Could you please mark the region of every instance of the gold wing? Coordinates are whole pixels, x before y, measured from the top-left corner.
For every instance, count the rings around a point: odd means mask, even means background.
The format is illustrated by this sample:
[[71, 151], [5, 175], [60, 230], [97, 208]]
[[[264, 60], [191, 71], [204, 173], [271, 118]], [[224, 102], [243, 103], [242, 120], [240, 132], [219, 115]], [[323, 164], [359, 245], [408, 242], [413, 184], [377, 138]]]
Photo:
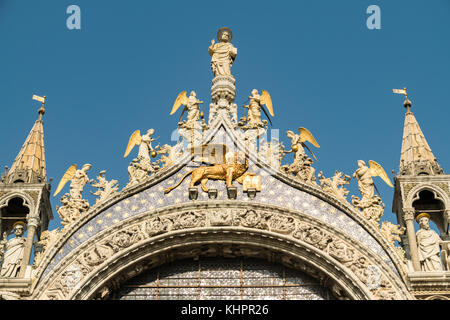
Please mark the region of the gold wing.
[[180, 92], [175, 101], [171, 111], [169, 115], [173, 115], [181, 105], [187, 105], [188, 102], [187, 91], [183, 91], [181, 92]]
[[273, 106], [272, 101], [270, 95], [266, 90], [262, 90], [262, 92], [260, 98], [261, 105], [266, 105], [269, 112], [272, 117], [274, 116]]
[[299, 128], [300, 136], [300, 142], [304, 142], [307, 141], [309, 142], [313, 145], [318, 148], [320, 148], [319, 144], [317, 142], [314, 137], [310, 132], [310, 131], [305, 128], [301, 127]]
[[129, 141], [126, 150], [124, 154], [124, 158], [126, 158], [134, 147], [136, 145], [140, 145], [141, 141], [141, 139], [140, 130], [135, 130], [137, 131], [133, 132], [129, 139]]
[[382, 166], [376, 162], [372, 160], [368, 160], [369, 164], [371, 176], [375, 177], [376, 176], [380, 176], [383, 180], [388, 186], [393, 187], [393, 186], [388, 176]]
[[56, 196], [63, 188], [67, 182], [73, 178], [76, 172], [77, 167], [76, 164], [72, 164], [67, 170], [61, 179], [59, 183], [57, 188], [54, 193], [53, 196]]
[[205, 144], [201, 146], [191, 146], [191, 153], [195, 156], [199, 156], [199, 158], [193, 160], [195, 161], [209, 163], [212, 164], [222, 164], [226, 163], [226, 155], [228, 151], [226, 144]]

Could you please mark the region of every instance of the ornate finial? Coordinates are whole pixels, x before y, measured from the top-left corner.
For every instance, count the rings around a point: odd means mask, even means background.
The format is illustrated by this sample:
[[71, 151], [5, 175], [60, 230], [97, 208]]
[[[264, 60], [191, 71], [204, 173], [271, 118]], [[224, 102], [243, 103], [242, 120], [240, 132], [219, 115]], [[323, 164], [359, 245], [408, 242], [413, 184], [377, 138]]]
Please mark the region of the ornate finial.
[[40, 109], [38, 110], [39, 116], [39, 120], [41, 120], [43, 115], [45, 114], [45, 102], [46, 96], [41, 97], [36, 95], [33, 95], [32, 99], [38, 101], [40, 101], [42, 103]]
[[407, 97], [407, 93], [406, 89], [408, 88], [404, 88], [402, 89], [393, 89], [393, 93], [399, 94], [403, 94], [405, 98], [404, 102], [403, 103], [404, 106], [407, 110], [407, 112], [410, 112], [410, 108], [412, 104], [410, 100]]

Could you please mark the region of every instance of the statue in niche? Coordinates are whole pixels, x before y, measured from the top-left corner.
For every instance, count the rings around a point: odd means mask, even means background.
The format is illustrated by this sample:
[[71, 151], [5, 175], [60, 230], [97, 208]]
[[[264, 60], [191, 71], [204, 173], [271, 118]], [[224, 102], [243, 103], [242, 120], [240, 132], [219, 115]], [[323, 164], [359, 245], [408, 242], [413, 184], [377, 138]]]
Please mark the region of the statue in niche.
[[2, 265], [0, 273], [0, 277], [11, 278], [15, 277], [18, 275], [21, 263], [23, 257], [26, 239], [22, 236], [26, 229], [26, 225], [23, 221], [19, 221], [13, 224], [13, 231], [16, 236], [15, 238], [11, 238], [8, 242], [6, 239], [6, 234], [4, 234], [4, 238], [1, 243], [3, 248], [5, 251]]
[[434, 230], [430, 229], [429, 222], [431, 216], [427, 213], [421, 213], [416, 217], [416, 221], [419, 223], [421, 229], [416, 233], [417, 242], [418, 246], [418, 253], [422, 272], [423, 271], [443, 271], [440, 256], [440, 244], [441, 240], [438, 234]]
[[212, 58], [211, 59], [211, 66], [214, 76], [231, 76], [231, 67], [237, 55], [237, 49], [230, 42], [232, 39], [232, 31], [227, 28], [221, 28], [217, 33], [217, 39], [220, 43], [215, 43], [214, 39], [211, 40], [211, 44], [208, 49], [209, 54]]

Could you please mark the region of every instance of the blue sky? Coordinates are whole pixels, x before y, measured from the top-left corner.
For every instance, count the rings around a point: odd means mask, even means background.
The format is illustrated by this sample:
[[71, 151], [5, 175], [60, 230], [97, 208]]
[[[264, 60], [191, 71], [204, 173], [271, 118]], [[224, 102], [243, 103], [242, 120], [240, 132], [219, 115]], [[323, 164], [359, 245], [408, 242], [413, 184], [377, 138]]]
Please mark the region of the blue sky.
[[[48, 176], [53, 178], [53, 190], [70, 164], [92, 163], [90, 177], [94, 178], [100, 170], [107, 169], [107, 178], [118, 179], [121, 189], [128, 181], [127, 167], [132, 157], [122, 158], [130, 134], [137, 129], [154, 128], [161, 144], [170, 142], [170, 136], [177, 123], [179, 115], [168, 116], [176, 95], [183, 90], [196, 90], [197, 96], [209, 106], [212, 74], [207, 48], [221, 26], [233, 29], [233, 43], [238, 49], [238, 55], [232, 70], [237, 80], [236, 102], [241, 106], [253, 88], [270, 91], [274, 105], [273, 127], [280, 130], [283, 141], [289, 144], [285, 131], [305, 127], [312, 132], [322, 147], [315, 152], [319, 159], [315, 166], [316, 172], [323, 171], [326, 177], [333, 175], [336, 169], [352, 176], [359, 159], [378, 161], [391, 177], [392, 169], [398, 170], [404, 116], [403, 97], [392, 94], [392, 88], [407, 87], [413, 111], [434, 153], [444, 170], [450, 170], [450, 153], [448, 145], [450, 50], [450, 0], [416, 1], [398, 0], [394, 1], [358, 0], [334, 1], [164, 1], [42, 0], [38, 1], [0, 0], [0, 88], [2, 120], [0, 165], [11, 165], [36, 118], [39, 103], [30, 99], [33, 94], [48, 96], [44, 124]], [[81, 9], [81, 30], [69, 30], [66, 26], [66, 7], [76, 3]], [[373, 3], [381, 7], [381, 30], [370, 30], [366, 27], [367, 7]], [[392, 220], [394, 216], [391, 212], [393, 190], [376, 177], [376, 182], [386, 206], [384, 218]], [[358, 194], [356, 181], [351, 181], [349, 197]], [[59, 197], [51, 199], [53, 207], [59, 202]], [[50, 227], [58, 225], [57, 217]], [[239, 117], [244, 113], [239, 106]]]

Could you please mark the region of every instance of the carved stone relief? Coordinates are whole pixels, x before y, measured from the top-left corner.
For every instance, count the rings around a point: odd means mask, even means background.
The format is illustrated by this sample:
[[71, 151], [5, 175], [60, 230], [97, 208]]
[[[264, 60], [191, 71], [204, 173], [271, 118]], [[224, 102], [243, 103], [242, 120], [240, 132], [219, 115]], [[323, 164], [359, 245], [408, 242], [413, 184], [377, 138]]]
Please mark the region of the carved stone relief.
[[331, 231], [326, 231], [322, 228], [309, 222], [299, 220], [283, 214], [258, 210], [190, 210], [184, 212], [155, 217], [151, 217], [124, 230], [120, 230], [110, 235], [102, 241], [95, 242], [89, 247], [81, 250], [82, 254], [81, 258], [75, 253], [77, 260], [68, 266], [52, 284], [46, 292], [60, 291], [63, 296], [69, 297], [71, 293], [67, 278], [77, 267], [83, 277], [92, 270], [106, 261], [114, 254], [151, 237], [174, 230], [215, 226], [237, 226], [248, 228], [261, 229], [293, 237], [309, 244], [338, 261], [350, 270], [364, 283], [374, 282], [370, 279], [378, 275], [378, 285], [369, 289], [375, 299], [396, 299], [397, 293], [389, 279], [381, 269], [373, 254], [356, 247], [350, 242], [341, 238]]

